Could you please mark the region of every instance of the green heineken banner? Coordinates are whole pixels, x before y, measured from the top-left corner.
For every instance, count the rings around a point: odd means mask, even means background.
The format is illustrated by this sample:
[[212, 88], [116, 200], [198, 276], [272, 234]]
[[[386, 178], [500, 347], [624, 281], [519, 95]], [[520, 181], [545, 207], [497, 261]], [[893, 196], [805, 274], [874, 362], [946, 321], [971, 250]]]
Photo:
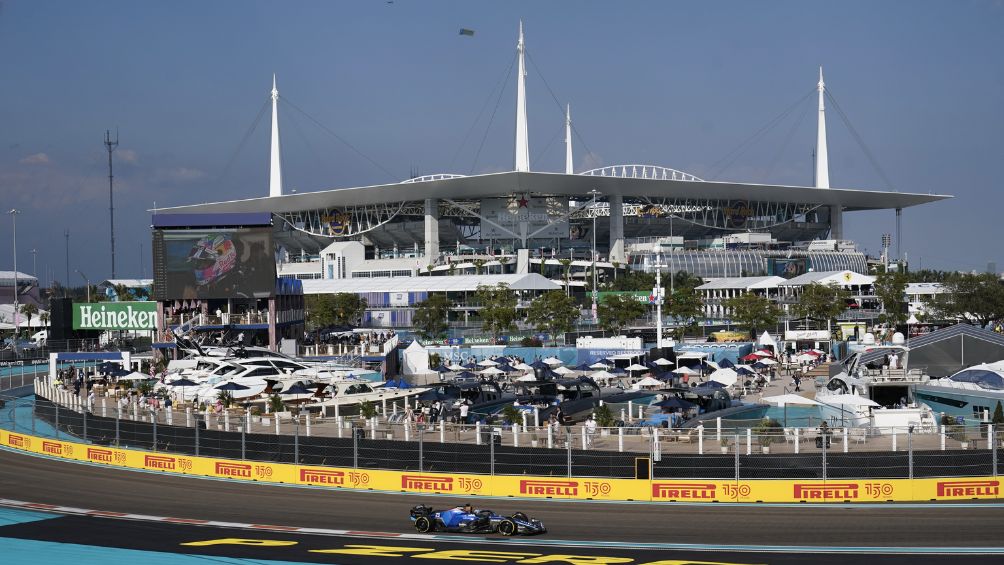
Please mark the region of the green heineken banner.
[[73, 330], [155, 330], [157, 325], [157, 301], [137, 301], [128, 302], [73, 303]]

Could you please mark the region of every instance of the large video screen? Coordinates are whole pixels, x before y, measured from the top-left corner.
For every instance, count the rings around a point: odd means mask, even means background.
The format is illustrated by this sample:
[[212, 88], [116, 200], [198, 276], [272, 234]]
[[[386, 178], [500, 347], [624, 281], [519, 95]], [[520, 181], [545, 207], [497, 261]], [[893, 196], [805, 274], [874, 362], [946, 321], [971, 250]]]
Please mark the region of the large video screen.
[[808, 258], [772, 258], [768, 260], [768, 265], [769, 275], [778, 276], [789, 279], [799, 276], [806, 273], [808, 269]]
[[276, 271], [271, 228], [244, 228], [236, 229], [158, 230], [159, 237], [155, 237], [155, 262], [163, 262], [155, 267], [155, 277], [163, 279], [163, 284], [154, 284], [163, 291], [162, 299], [227, 298], [264, 298], [274, 295]]

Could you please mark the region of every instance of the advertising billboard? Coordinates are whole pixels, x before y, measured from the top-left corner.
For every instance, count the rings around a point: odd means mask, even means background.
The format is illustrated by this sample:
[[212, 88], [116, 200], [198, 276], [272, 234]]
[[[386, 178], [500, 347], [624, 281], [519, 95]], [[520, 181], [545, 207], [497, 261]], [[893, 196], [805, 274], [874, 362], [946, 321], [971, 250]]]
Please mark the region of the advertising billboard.
[[150, 301], [132, 302], [73, 303], [72, 308], [72, 324], [74, 330], [142, 330], [146, 331], [155, 330], [157, 326], [157, 303]]
[[266, 298], [274, 295], [276, 271], [271, 228], [242, 228], [236, 229], [160, 230], [154, 239], [155, 275], [155, 285], [160, 299], [245, 298]]
[[789, 279], [804, 274], [808, 271], [808, 258], [772, 258], [768, 260], [768, 274], [772, 276], [778, 276]]

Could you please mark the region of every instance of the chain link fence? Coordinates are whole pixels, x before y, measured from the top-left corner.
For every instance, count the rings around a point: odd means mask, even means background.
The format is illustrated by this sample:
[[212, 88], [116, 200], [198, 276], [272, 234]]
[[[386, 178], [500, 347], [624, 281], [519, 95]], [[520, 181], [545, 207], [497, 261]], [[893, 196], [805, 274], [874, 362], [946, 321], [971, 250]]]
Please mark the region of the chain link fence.
[[355, 418], [319, 418], [306, 415], [251, 415], [241, 410], [213, 413], [145, 408], [134, 399], [97, 398], [87, 411], [88, 399], [70, 394], [57, 403], [41, 397], [1, 398], [0, 426], [13, 431], [103, 445], [213, 457], [328, 466], [430, 472], [568, 477], [637, 478], [638, 460], [651, 461], [652, 478], [761, 479], [845, 479], [984, 476], [1000, 474], [1002, 465], [999, 459], [1004, 433], [992, 425], [944, 426], [923, 434], [912, 428], [785, 428], [747, 429], [591, 428], [584, 426], [463, 425], [451, 423], [420, 424], [406, 420], [402, 411], [366, 420]]

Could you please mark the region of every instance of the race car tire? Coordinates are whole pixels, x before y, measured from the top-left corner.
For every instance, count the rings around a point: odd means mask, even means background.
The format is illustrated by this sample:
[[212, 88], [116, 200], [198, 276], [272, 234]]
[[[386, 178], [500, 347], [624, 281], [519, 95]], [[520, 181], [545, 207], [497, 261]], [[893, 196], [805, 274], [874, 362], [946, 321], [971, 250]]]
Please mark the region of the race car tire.
[[513, 536], [518, 532], [518, 528], [516, 523], [512, 519], [506, 518], [501, 521], [498, 525], [498, 531], [501, 535], [506, 536]]
[[524, 513], [522, 512], [516, 512], [511, 516], [513, 520], [521, 520], [526, 522], [530, 521], [529, 517]]
[[418, 532], [422, 533], [426, 533], [431, 532], [434, 528], [432, 521], [428, 517], [424, 516], [421, 516], [416, 519], [415, 523], [415, 527]]

